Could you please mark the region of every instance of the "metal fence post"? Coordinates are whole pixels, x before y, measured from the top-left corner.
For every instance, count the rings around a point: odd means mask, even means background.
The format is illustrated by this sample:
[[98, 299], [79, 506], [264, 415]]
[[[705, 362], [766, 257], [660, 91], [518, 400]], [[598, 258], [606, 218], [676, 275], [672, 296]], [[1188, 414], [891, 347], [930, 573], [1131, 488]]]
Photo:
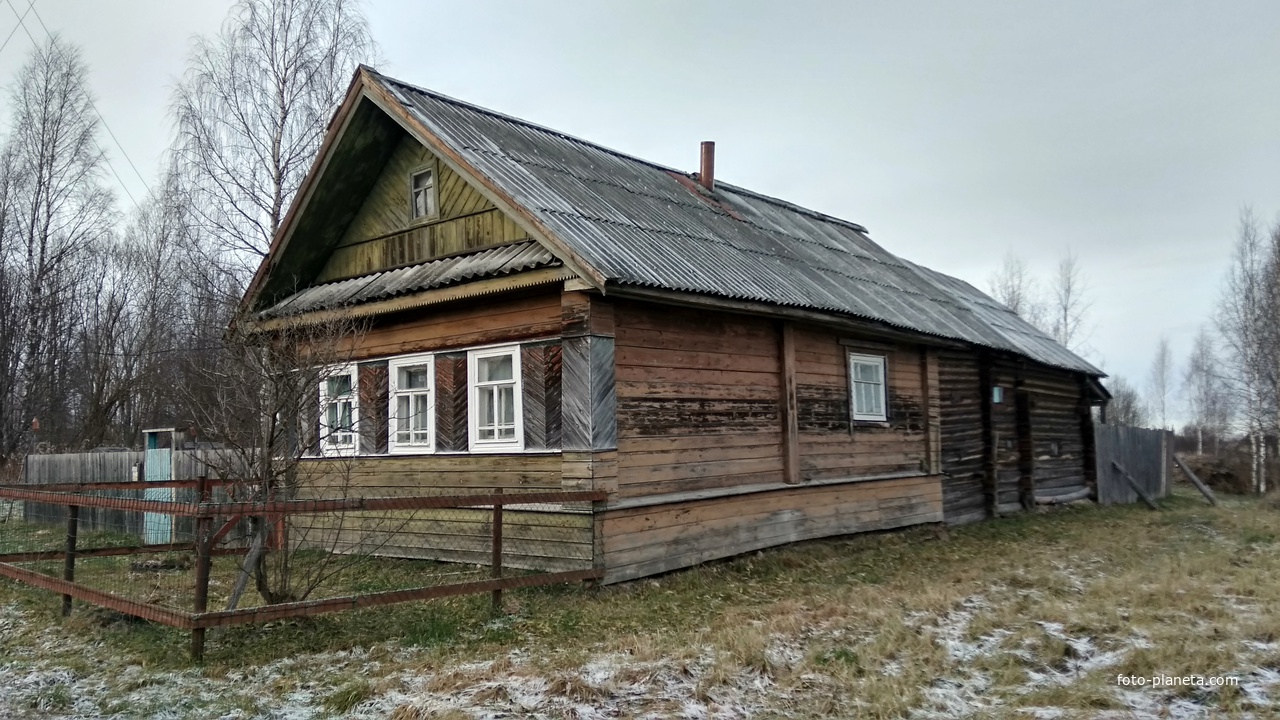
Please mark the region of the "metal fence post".
[[[212, 518], [203, 507], [196, 521], [194, 546], [196, 557], [195, 580], [193, 612], [197, 614], [204, 613], [207, 609], [208, 591], [211, 566], [211, 542]], [[203, 659], [205, 636], [205, 627], [192, 628], [191, 645], [191, 655], [193, 660], [198, 662]], [[201, 504], [209, 503], [210, 495], [206, 477], [200, 476], [197, 486]]]
[[[503, 517], [503, 505], [500, 499], [494, 503], [492, 526], [492, 578], [499, 579], [503, 576], [502, 559], [502, 547], [503, 537], [502, 533]], [[492, 594], [492, 608], [495, 613], [502, 613], [502, 589], [493, 589]], [[499, 487], [494, 494], [501, 495], [503, 490]]]
[[[64, 563], [64, 579], [68, 582], [74, 582], [75, 576], [75, 557], [78, 529], [79, 506], [71, 504], [68, 508], [66, 547]], [[68, 594], [63, 594], [62, 615], [65, 617], [70, 615], [72, 607], [72, 596]]]

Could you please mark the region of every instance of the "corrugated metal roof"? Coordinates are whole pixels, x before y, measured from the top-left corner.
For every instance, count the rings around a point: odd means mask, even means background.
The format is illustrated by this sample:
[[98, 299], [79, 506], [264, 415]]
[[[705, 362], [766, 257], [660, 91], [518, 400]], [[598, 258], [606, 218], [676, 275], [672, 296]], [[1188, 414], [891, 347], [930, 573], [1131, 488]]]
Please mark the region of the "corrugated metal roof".
[[560, 261], [539, 243], [529, 240], [482, 250], [469, 254], [445, 258], [307, 288], [292, 295], [260, 313], [259, 317], [264, 319], [385, 299], [412, 292], [436, 288], [471, 280], [560, 265]]
[[852, 315], [919, 332], [1014, 352], [1049, 365], [1098, 374], [1099, 370], [966, 283], [904, 261], [874, 243], [860, 226], [720, 182], [712, 198], [680, 179], [676, 171], [372, 73], [409, 112], [463, 160], [529, 212], [611, 284], [669, 289]]

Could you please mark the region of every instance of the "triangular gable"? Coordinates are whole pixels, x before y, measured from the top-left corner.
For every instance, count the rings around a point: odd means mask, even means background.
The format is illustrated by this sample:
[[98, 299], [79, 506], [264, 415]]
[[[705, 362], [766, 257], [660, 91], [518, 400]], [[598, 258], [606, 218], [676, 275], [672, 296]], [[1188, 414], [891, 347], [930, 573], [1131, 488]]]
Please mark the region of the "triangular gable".
[[[390, 100], [363, 65], [356, 73], [346, 97], [334, 117], [318, 155], [243, 299], [244, 309], [262, 309], [303, 288], [452, 254], [533, 238], [582, 277], [599, 276], [570, 260], [573, 255], [548, 238], [509, 201], [466, 167], [447, 157], [447, 149], [433, 144], [434, 136], [409, 117], [398, 103]], [[414, 226], [408, 220], [408, 173], [429, 167], [434, 169], [440, 216], [432, 223]]]

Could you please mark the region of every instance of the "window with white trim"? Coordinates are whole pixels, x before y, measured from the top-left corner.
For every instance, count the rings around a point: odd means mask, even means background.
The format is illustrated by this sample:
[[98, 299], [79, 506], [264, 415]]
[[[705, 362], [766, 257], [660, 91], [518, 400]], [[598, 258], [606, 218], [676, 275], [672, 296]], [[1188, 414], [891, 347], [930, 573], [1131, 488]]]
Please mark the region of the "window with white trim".
[[389, 434], [388, 451], [392, 453], [431, 452], [434, 446], [434, 368], [432, 355], [418, 355], [394, 358], [389, 361]]
[[410, 182], [411, 217], [415, 220], [429, 218], [436, 216], [436, 200], [434, 184], [434, 171], [430, 168], [411, 173]]
[[322, 455], [356, 455], [358, 439], [357, 428], [359, 407], [358, 392], [358, 367], [353, 364], [330, 368], [323, 373], [320, 384], [320, 431], [319, 444]]
[[522, 450], [523, 444], [520, 354], [518, 346], [469, 351], [468, 358], [470, 444], [472, 451]]
[[852, 419], [856, 421], [887, 421], [886, 404], [886, 358], [882, 356], [867, 355], [848, 353], [848, 363], [850, 382], [851, 406]]

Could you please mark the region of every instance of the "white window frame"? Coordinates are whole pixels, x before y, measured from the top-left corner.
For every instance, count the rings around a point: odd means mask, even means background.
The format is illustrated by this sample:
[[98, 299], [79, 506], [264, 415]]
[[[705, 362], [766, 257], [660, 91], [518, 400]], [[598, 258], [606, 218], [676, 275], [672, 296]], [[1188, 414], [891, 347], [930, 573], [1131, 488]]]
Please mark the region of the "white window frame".
[[[424, 221], [436, 218], [439, 214], [437, 189], [438, 179], [438, 174], [433, 166], [426, 166], [413, 170], [409, 175], [409, 186], [410, 218], [412, 222]], [[417, 179], [424, 174], [430, 176], [431, 184], [426, 190], [426, 214], [417, 214], [417, 205], [416, 201], [418, 192], [416, 185]]]
[[[319, 448], [321, 456], [354, 456], [358, 454], [360, 442], [359, 387], [359, 369], [356, 363], [327, 367], [322, 372], [319, 390]], [[331, 400], [328, 394], [328, 380], [341, 375], [350, 375], [352, 380], [351, 397], [352, 439], [351, 443], [336, 443], [332, 441], [328, 425], [328, 408]]]
[[[435, 425], [436, 399], [434, 354], [416, 354], [389, 358], [388, 366], [388, 454], [413, 454], [432, 453], [435, 449]], [[398, 374], [401, 368], [426, 366], [428, 372], [429, 382], [426, 391], [428, 395], [428, 411], [427, 427], [428, 441], [424, 443], [411, 442], [407, 443], [398, 443], [397, 411], [400, 395], [421, 395], [422, 389], [402, 390], [398, 388]]]
[[[888, 397], [887, 386], [887, 357], [880, 355], [871, 355], [847, 352], [850, 407], [850, 413], [853, 421], [873, 422], [887, 422]], [[880, 413], [858, 413], [856, 386], [860, 383], [856, 378], [856, 370], [859, 365], [874, 365], [879, 369], [880, 405]]]
[[[518, 344], [468, 351], [468, 403], [469, 451], [474, 453], [485, 452], [522, 452], [524, 448], [522, 393], [521, 348]], [[513, 393], [514, 437], [510, 439], [496, 440], [480, 440], [479, 435], [479, 395], [482, 389], [491, 385], [481, 386], [477, 381], [478, 360], [507, 355], [512, 356]]]

